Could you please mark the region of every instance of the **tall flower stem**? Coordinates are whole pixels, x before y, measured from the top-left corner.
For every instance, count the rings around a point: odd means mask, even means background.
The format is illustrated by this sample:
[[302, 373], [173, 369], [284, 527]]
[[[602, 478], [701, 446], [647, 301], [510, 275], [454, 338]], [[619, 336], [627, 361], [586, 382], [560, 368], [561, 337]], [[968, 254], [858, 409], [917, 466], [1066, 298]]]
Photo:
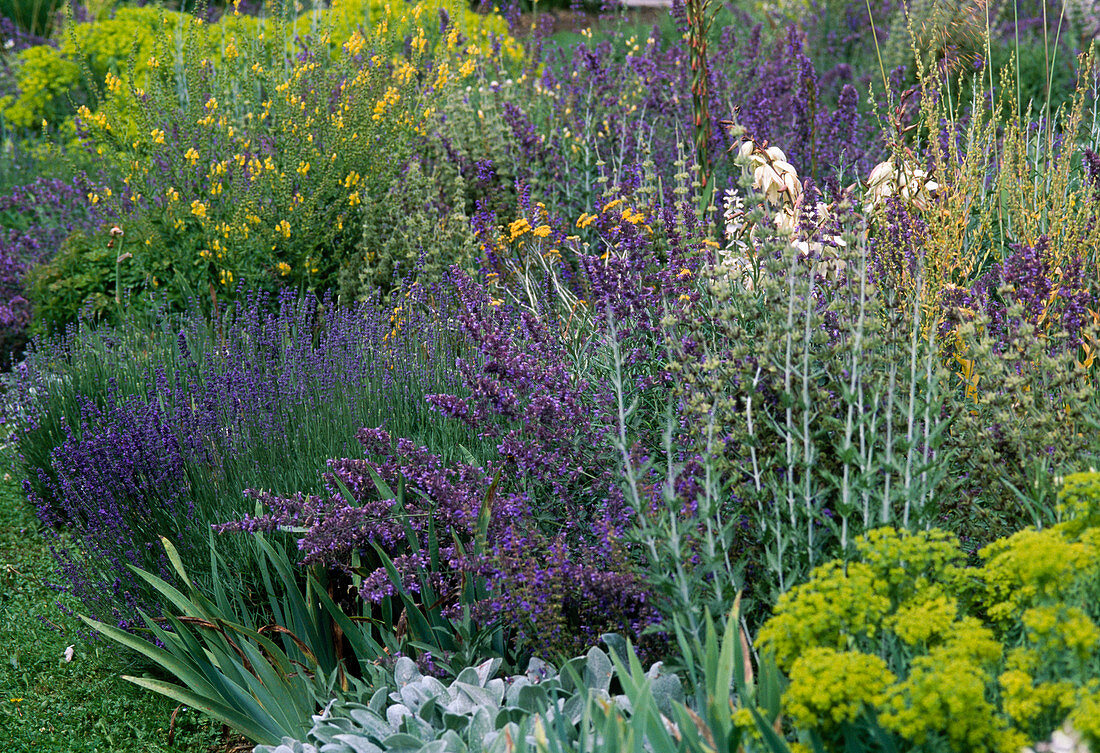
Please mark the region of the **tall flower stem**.
[[692, 94], [694, 139], [701, 195], [704, 206], [709, 203], [713, 167], [709, 148], [712, 135], [712, 127], [708, 99], [709, 68], [707, 50], [708, 36], [714, 20], [714, 14], [711, 9], [711, 0], [686, 0], [685, 7], [688, 26], [689, 57], [692, 74]]

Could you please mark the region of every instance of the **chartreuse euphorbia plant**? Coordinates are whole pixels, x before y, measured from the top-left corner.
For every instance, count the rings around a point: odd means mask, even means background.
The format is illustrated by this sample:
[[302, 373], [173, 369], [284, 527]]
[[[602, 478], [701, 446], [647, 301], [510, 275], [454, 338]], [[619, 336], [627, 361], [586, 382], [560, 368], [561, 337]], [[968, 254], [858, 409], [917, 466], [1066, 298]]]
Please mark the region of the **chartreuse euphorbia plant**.
[[870, 729], [893, 739], [900, 749], [1017, 751], [1068, 723], [1095, 745], [1100, 738], [1100, 472], [1067, 476], [1058, 497], [1059, 524], [1043, 529], [1028, 528], [983, 548], [980, 566], [967, 566], [966, 556], [953, 536], [937, 529], [915, 533], [886, 528], [871, 531], [856, 542], [857, 556], [850, 562], [833, 561], [816, 569], [808, 582], [783, 595], [758, 637], [759, 648], [772, 655], [792, 681], [783, 696], [784, 713], [807, 740], [818, 737], [827, 749], [840, 749], [846, 736]]

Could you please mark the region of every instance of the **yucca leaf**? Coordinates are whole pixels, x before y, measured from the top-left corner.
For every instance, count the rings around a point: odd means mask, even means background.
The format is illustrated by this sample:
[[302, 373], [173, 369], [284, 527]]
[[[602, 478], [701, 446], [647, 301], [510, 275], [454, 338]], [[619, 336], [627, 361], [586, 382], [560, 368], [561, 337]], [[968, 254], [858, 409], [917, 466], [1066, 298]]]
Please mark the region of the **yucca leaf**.
[[155, 664], [163, 668], [199, 693], [214, 693], [215, 689], [196, 668], [166, 650], [116, 627], [104, 624], [81, 615], [79, 619], [106, 637], [140, 654]]
[[194, 585], [187, 574], [177, 550], [173, 544], [166, 538], [161, 535], [160, 539], [165, 550], [170, 563], [183, 582], [187, 585], [189, 589], [194, 589]]
[[269, 728], [246, 715], [239, 712], [212, 699], [206, 698], [183, 687], [159, 680], [124, 675], [123, 679], [199, 710], [224, 723], [258, 744], [275, 745], [281, 741], [282, 730]]

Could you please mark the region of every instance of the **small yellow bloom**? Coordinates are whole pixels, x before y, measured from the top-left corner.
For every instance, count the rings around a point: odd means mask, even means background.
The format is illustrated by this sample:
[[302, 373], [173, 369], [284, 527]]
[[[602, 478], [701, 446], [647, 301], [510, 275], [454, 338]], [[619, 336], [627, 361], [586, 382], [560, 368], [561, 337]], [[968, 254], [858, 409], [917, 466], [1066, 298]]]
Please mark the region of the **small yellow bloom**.
[[288, 221], [284, 219], [279, 222], [275, 227], [276, 233], [281, 235], [286, 238], [290, 238], [292, 229]]
[[198, 152], [192, 147], [185, 152], [184, 156], [192, 165], [196, 164], [200, 156]]
[[597, 219], [597, 215], [591, 215], [587, 213], [582, 213], [576, 224], [578, 228], [583, 229], [589, 226]]
[[165, 144], [165, 134], [163, 130], [157, 129], [153, 129], [150, 133], [154, 143], [162, 145]]
[[289, 274], [292, 270], [289, 264], [282, 261], [276, 264], [276, 270], [279, 272], [280, 276], [285, 276]]
[[207, 206], [203, 203], [195, 199], [191, 204], [191, 213], [198, 218], [205, 218], [207, 214]]
[[551, 234], [551, 228], [547, 225], [542, 225], [537, 227], [532, 230], [532, 233], [535, 237], [544, 238]]
[[531, 227], [529, 223], [524, 217], [511, 223], [509, 227], [510, 235], [510, 240], [513, 241], [525, 233], [531, 231]]

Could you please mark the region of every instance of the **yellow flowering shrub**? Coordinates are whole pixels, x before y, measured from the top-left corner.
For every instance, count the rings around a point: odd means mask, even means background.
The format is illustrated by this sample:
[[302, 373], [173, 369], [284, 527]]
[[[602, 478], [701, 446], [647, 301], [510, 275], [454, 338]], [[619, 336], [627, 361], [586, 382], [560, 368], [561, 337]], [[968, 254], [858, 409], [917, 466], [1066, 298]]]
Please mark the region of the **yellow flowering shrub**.
[[[211, 303], [233, 297], [240, 283], [253, 288], [295, 287], [331, 290], [339, 280], [361, 277], [364, 211], [392, 184], [435, 111], [435, 101], [477, 67], [481, 52], [469, 40], [501, 31], [502, 19], [461, 14], [460, 23], [441, 24], [440, 3], [379, 5], [363, 0], [345, 0], [331, 10], [310, 12], [292, 20], [250, 18], [229, 13], [217, 24], [152, 10], [159, 23], [150, 45], [142, 42], [128, 71], [107, 70], [98, 107], [79, 106], [76, 116], [77, 134], [98, 156], [106, 174], [120, 176], [110, 200], [121, 219], [138, 284], [127, 286], [135, 294], [155, 288], [181, 304], [197, 294]], [[77, 315], [71, 301], [118, 298], [98, 280], [116, 278], [114, 266], [86, 279], [91, 287], [67, 293], [66, 304], [36, 300], [36, 309], [51, 313], [41, 326], [54, 329]], [[394, 267], [394, 263], [369, 265], [372, 271]], [[37, 287], [42, 296], [54, 288]], [[425, 238], [436, 229], [424, 227]], [[56, 277], [45, 269], [43, 279]]]
[[[216, 23], [197, 23], [187, 14], [150, 7], [121, 7], [109, 18], [70, 24], [59, 34], [59, 46], [32, 46], [16, 56], [17, 94], [0, 98], [0, 112], [9, 123], [20, 128], [36, 128], [44, 119], [52, 123], [72, 116], [70, 100], [91, 105], [96, 98], [90, 94], [109, 87], [109, 76], [132, 76], [137, 88], [144, 88], [150, 71], [171, 69], [180, 62], [174, 54], [187, 26], [189, 38], [213, 64], [237, 64], [259, 45], [270, 60], [296, 51], [295, 38], [310, 35], [332, 55], [349, 45], [352, 51], [366, 44], [359, 31], [381, 23], [390, 37], [399, 40], [410, 34], [419, 55], [430, 54], [447, 38], [441, 30], [440, 11], [447, 14], [450, 27], [464, 36], [464, 47], [475, 57], [488, 57], [495, 43], [499, 44], [503, 61], [517, 66], [523, 58], [522, 46], [508, 34], [507, 22], [497, 15], [479, 15], [463, 4], [454, 6], [444, 0], [429, 0], [413, 7], [410, 13], [395, 13], [397, 5], [381, 0], [336, 0], [328, 10], [305, 12], [286, 27], [276, 19], [267, 19], [228, 12]], [[458, 70], [468, 61], [462, 60], [454, 66], [455, 76], [464, 77]], [[93, 80], [86, 81], [81, 66], [85, 65]], [[239, 69], [244, 74], [251, 72], [247, 65]]]
[[1058, 497], [1060, 523], [1046, 530], [1023, 530], [982, 549], [983, 565], [966, 567], [964, 553], [951, 535], [938, 531], [912, 533], [886, 528], [871, 531], [857, 542], [854, 561], [829, 563], [816, 569], [808, 581], [782, 596], [756, 641], [791, 678], [783, 699], [784, 710], [802, 734], [815, 733], [827, 749], [838, 749], [858, 725], [872, 725], [893, 736], [903, 749], [1016, 751], [1048, 736], [1068, 719], [1095, 745], [1100, 742], [1100, 528], [1095, 511], [1100, 508], [1100, 472], [1068, 476]]

